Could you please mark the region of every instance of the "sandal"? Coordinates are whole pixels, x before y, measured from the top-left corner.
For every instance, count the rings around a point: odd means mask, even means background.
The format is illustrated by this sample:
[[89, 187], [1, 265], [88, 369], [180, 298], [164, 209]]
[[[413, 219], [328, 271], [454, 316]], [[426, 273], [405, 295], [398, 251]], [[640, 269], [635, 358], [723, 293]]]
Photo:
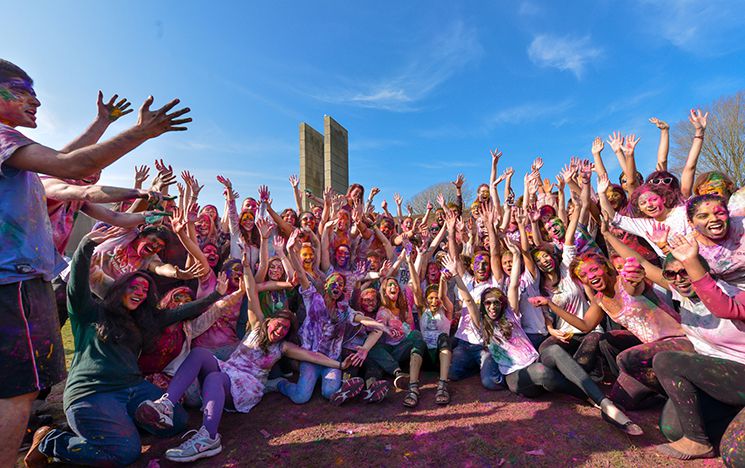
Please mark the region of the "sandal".
[[364, 402], [369, 403], [376, 403], [382, 401], [386, 397], [388, 393], [390, 388], [387, 381], [383, 380], [378, 380], [369, 385], [367, 389], [364, 390], [362, 398]]
[[409, 374], [403, 372], [399, 370], [400, 371], [396, 371], [393, 384], [396, 389], [403, 390], [407, 390], [406, 383], [409, 377]]
[[409, 383], [409, 388], [408, 392], [403, 401], [403, 405], [409, 408], [413, 408], [417, 406], [419, 401], [419, 393], [418, 382]]
[[629, 435], [636, 436], [643, 435], [643, 431], [641, 427], [634, 423], [630, 420], [623, 424], [615, 420], [605, 413], [606, 412], [601, 412], [602, 418], [606, 422]]
[[445, 380], [440, 380], [437, 388], [435, 402], [439, 405], [445, 405], [449, 404], [450, 400], [451, 400], [449, 390], [448, 392], [447, 384]]

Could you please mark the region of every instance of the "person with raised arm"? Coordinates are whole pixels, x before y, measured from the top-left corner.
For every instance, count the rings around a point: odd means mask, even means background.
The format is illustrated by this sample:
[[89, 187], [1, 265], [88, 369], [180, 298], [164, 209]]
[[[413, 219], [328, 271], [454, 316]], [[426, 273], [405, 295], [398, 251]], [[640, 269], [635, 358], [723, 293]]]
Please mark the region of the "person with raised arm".
[[180, 117], [189, 112], [188, 108], [169, 113], [180, 101], [174, 100], [157, 110], [149, 110], [154, 98], [149, 97], [140, 109], [137, 124], [103, 143], [93, 144], [79, 140], [71, 145], [79, 148], [56, 150], [42, 145], [21, 134], [16, 127], [36, 128], [36, 112], [41, 103], [37, 97], [30, 76], [18, 66], [0, 58], [0, 194], [0, 218], [5, 226], [13, 226], [0, 236], [0, 303], [3, 314], [0, 319], [5, 330], [0, 358], [2, 362], [2, 375], [15, 375], [15, 379], [6, 379], [0, 391], [0, 412], [5, 415], [0, 423], [0, 466], [12, 465], [25, 428], [32, 402], [38, 391], [50, 387], [64, 377], [64, 356], [55, 301], [50, 282], [65, 267], [56, 251], [44, 196], [44, 189], [37, 173], [56, 177], [80, 179], [94, 175], [146, 141], [169, 131], [187, 130], [184, 125], [192, 120]]

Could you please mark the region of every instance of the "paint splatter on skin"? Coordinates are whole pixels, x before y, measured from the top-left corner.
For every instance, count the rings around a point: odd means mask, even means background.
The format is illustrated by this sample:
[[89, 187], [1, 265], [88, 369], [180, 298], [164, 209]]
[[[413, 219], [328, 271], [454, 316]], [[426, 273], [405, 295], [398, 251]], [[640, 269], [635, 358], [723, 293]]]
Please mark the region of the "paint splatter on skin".
[[8, 89], [4, 87], [0, 87], [0, 97], [6, 102], [19, 100], [18, 99], [9, 89]]

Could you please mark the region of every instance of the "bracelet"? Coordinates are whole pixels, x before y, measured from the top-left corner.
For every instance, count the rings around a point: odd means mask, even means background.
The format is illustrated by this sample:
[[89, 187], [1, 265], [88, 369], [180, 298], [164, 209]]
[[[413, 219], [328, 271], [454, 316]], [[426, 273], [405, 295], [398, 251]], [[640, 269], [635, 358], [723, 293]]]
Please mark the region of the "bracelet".
[[694, 135], [693, 139], [702, 139], [702, 140], [704, 139], [704, 135]]

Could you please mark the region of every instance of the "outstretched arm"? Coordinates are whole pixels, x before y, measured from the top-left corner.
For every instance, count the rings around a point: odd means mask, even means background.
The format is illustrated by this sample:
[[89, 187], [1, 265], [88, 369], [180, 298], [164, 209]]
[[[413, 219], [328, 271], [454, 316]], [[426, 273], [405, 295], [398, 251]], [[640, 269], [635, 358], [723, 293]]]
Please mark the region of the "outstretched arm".
[[669, 139], [669, 125], [665, 122], [655, 117], [648, 119], [651, 123], [655, 124], [660, 131], [660, 138], [658, 146], [657, 159], [656, 171], [667, 171], [668, 163]]
[[22, 170], [41, 173], [64, 178], [85, 178], [105, 168], [146, 141], [170, 131], [179, 131], [186, 130], [183, 124], [190, 122], [191, 118], [179, 119], [179, 117], [189, 112], [189, 108], [181, 109], [168, 114], [179, 102], [177, 98], [160, 109], [151, 111], [150, 106], [153, 101], [152, 95], [144, 103], [139, 112], [139, 119], [136, 125], [107, 141], [77, 149], [66, 153], [49, 148], [39, 144], [31, 144], [20, 148], [5, 162], [11, 167]]
[[698, 159], [703, 146], [703, 142], [707, 123], [708, 112], [704, 114], [699, 110], [690, 110], [689, 120], [694, 128], [694, 136], [684, 168], [681, 175], [681, 191], [684, 197], [691, 197]]
[[103, 94], [99, 89], [97, 100], [97, 114], [95, 119], [85, 131], [77, 138], [61, 149], [61, 153], [67, 153], [87, 146], [96, 144], [111, 124], [124, 115], [131, 113], [134, 110], [129, 108], [131, 104], [124, 97], [117, 102], [118, 96], [116, 94], [106, 103], [103, 102]]
[[[453, 275], [453, 279], [455, 280], [457, 289], [459, 290], [463, 302], [468, 310], [471, 320], [476, 327], [480, 330], [481, 324], [481, 320], [478, 309], [472, 296], [468, 290], [460, 275]], [[443, 265], [451, 274], [456, 265], [456, 261], [448, 254], [443, 258]]]

